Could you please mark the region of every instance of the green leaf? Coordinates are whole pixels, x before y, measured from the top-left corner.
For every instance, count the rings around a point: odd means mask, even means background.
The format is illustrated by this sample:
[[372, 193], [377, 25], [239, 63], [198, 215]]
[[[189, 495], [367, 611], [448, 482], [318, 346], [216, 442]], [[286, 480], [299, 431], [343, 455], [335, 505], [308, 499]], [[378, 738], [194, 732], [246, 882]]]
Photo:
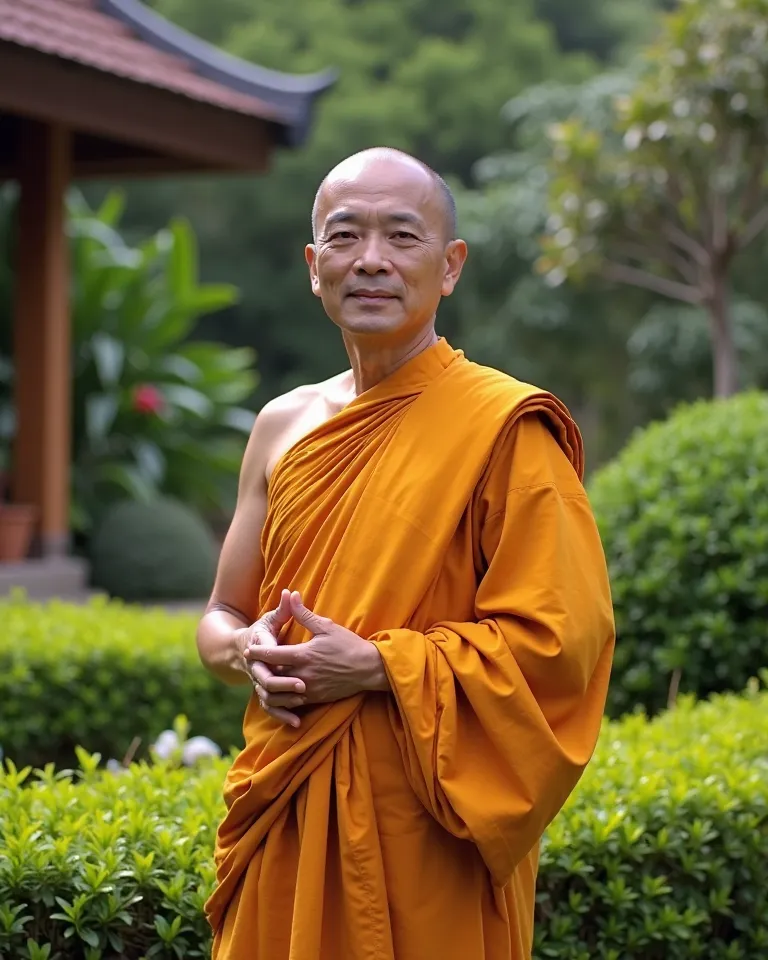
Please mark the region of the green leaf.
[[201, 418], [206, 419], [212, 415], [214, 408], [209, 398], [200, 391], [184, 385], [169, 384], [164, 387], [163, 392], [166, 399], [169, 403], [192, 413]]
[[221, 415], [220, 422], [224, 425], [247, 435], [251, 432], [256, 416], [254, 412], [243, 408], [233, 407], [224, 409]]
[[113, 425], [118, 409], [118, 398], [113, 394], [102, 394], [94, 393], [87, 397], [85, 405], [86, 425], [86, 432], [90, 443], [95, 446], [100, 445], [109, 433]]
[[113, 484], [131, 498], [144, 502], [150, 501], [157, 493], [155, 486], [134, 464], [114, 462], [101, 465], [98, 469], [97, 475], [99, 482]]
[[197, 279], [197, 248], [194, 234], [188, 222], [182, 218], [176, 218], [170, 223], [169, 228], [172, 239], [169, 251], [167, 276], [170, 291], [177, 300], [185, 300], [196, 287]]
[[91, 347], [99, 378], [104, 389], [112, 388], [118, 383], [123, 369], [125, 351], [123, 343], [108, 334], [101, 332], [96, 332], [91, 340]]

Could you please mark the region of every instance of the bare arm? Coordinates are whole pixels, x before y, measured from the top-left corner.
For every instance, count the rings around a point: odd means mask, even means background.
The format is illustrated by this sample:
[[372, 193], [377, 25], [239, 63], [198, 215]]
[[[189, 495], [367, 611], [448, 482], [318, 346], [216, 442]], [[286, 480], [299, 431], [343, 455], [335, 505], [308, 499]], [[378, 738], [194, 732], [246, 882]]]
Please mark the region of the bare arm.
[[265, 407], [256, 419], [244, 456], [240, 475], [236, 511], [223, 545], [211, 597], [197, 630], [197, 647], [203, 666], [224, 682], [231, 685], [244, 685], [252, 682], [243, 655], [249, 627], [258, 617], [258, 596], [263, 573], [263, 561], [259, 546], [267, 509], [266, 461], [280, 419], [271, 408]]

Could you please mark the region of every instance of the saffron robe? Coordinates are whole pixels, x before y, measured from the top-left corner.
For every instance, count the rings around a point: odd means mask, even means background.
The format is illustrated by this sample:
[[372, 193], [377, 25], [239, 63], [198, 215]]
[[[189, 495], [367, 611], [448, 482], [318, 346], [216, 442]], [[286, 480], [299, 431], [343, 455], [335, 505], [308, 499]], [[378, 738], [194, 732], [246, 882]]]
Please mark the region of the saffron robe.
[[[216, 960], [520, 960], [530, 957], [539, 838], [577, 782], [594, 749], [604, 706], [615, 632], [602, 547], [582, 483], [581, 436], [565, 408], [551, 395], [471, 362], [441, 339], [297, 443], [282, 457], [269, 482], [269, 507], [261, 544], [265, 567], [259, 609], [273, 609], [283, 588], [300, 590], [307, 606], [377, 644], [391, 682], [392, 693], [370, 693], [303, 709], [300, 729], [278, 724], [251, 699], [244, 722], [245, 745], [225, 781], [227, 814], [216, 836], [217, 887], [207, 904]], [[310, 638], [293, 621], [280, 641], [293, 644]]]

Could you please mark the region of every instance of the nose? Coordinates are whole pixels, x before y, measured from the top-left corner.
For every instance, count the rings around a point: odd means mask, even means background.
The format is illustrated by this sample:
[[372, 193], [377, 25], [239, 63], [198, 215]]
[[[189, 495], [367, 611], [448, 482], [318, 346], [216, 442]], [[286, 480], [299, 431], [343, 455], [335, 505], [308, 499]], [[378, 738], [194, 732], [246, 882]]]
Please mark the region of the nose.
[[354, 265], [354, 272], [358, 275], [369, 275], [388, 274], [392, 272], [392, 265], [387, 254], [386, 245], [381, 238], [370, 234], [363, 242], [359, 255]]

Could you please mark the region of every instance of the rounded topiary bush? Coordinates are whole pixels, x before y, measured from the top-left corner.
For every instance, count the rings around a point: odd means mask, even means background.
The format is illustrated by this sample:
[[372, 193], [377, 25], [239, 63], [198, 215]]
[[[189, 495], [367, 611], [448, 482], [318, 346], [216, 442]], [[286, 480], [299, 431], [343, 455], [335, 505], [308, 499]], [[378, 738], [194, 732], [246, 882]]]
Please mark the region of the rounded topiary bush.
[[588, 486], [610, 568], [617, 627], [617, 643], [608, 709], [614, 715], [640, 705], [653, 712], [664, 707], [673, 688], [703, 696], [719, 691], [742, 688], [768, 660], [768, 395], [752, 392], [724, 400], [702, 401], [679, 408], [666, 422], [652, 425], [634, 437], [617, 459], [597, 473]]
[[162, 601], [195, 600], [210, 594], [219, 550], [211, 531], [197, 514], [177, 501], [166, 497], [147, 503], [126, 500], [114, 506], [107, 512], [95, 534], [91, 547], [92, 583], [113, 596], [129, 601]]

